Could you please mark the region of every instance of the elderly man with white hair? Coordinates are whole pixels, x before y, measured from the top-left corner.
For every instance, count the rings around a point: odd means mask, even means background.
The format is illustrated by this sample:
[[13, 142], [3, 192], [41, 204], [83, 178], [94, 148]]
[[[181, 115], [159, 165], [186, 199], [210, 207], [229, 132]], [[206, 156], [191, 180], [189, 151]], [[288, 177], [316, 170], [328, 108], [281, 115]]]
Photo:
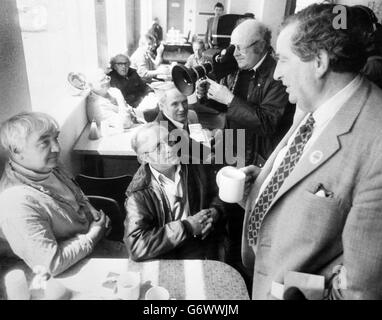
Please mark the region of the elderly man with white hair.
[[25, 261], [30, 268], [43, 267], [50, 275], [57, 275], [90, 254], [101, 256], [117, 257], [126, 256], [126, 250], [121, 242], [109, 241], [104, 238], [109, 226], [109, 219], [104, 213], [93, 208], [79, 187], [73, 182], [72, 178], [58, 163], [60, 151], [60, 146], [58, 141], [59, 129], [57, 122], [47, 114], [32, 112], [18, 114], [5, 121], [0, 128], [0, 135], [1, 143], [8, 154], [8, 161], [0, 181], [0, 242], [6, 241], [13, 253]]
[[214, 177], [209, 176], [209, 172], [201, 165], [196, 165], [181, 163], [181, 159], [178, 155], [178, 143], [188, 143], [188, 139], [177, 142], [175, 138], [176, 132], [169, 132], [166, 125], [154, 122], [143, 125], [132, 139], [132, 146], [142, 164], [135, 175], [127, 190], [125, 230], [124, 240], [127, 246], [131, 259], [139, 261], [151, 259], [224, 259], [223, 243], [224, 239], [224, 208], [221, 201], [217, 197], [217, 188]]

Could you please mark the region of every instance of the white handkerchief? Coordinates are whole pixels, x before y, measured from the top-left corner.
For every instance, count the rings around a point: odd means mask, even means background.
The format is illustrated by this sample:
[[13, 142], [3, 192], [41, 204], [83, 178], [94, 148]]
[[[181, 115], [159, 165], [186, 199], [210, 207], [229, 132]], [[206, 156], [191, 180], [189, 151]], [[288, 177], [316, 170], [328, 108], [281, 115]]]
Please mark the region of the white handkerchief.
[[319, 191], [315, 193], [316, 196], [325, 198], [326, 196], [324, 191], [323, 190], [319, 190]]

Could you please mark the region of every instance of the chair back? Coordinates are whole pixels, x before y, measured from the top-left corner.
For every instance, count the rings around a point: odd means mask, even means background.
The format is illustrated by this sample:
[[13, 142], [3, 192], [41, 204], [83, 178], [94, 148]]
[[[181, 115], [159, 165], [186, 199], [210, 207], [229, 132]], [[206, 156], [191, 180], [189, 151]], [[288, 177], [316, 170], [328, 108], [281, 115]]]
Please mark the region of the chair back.
[[101, 178], [89, 176], [82, 174], [78, 174], [75, 180], [81, 188], [85, 195], [93, 195], [105, 197], [113, 199], [117, 202], [120, 208], [121, 212], [125, 214], [124, 204], [126, 197], [125, 193], [132, 179], [132, 176], [126, 175], [119, 176], [115, 177]]

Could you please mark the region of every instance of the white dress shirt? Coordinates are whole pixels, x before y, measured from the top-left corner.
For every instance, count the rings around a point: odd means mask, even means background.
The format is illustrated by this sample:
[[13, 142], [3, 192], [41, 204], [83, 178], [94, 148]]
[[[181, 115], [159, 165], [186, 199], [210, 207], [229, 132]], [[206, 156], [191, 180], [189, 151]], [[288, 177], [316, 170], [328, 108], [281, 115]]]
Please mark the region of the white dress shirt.
[[256, 71], [261, 65], [267, 56], [268, 54], [267, 52], [261, 59], [252, 69], [255, 73]]
[[[164, 175], [155, 169], [149, 164], [149, 167], [155, 179], [159, 183], [163, 190], [166, 196], [169, 201], [171, 211], [174, 211], [175, 205], [175, 197], [182, 198], [184, 193], [181, 181], [181, 177], [180, 172], [182, 166], [178, 165], [177, 166], [175, 173], [174, 181], [168, 178]], [[181, 216], [174, 216], [174, 220], [182, 219], [181, 220], [185, 219], [188, 215], [189, 208], [188, 205], [188, 199], [186, 199], [184, 210], [181, 214]]]
[[[340, 109], [344, 106], [349, 97], [353, 95], [360, 86], [362, 81], [361, 76], [357, 76], [345, 87], [318, 107], [313, 114], [313, 117], [315, 121], [311, 138], [308, 141], [305, 146], [299, 161], [305, 156], [310, 148], [322, 133], [329, 123]], [[281, 163], [301, 126], [307, 121], [309, 114], [307, 114], [302, 120], [300, 124], [290, 137], [287, 144], [279, 152], [276, 157], [271, 171], [261, 186], [256, 202], [257, 202], [260, 196], [266, 187]]]

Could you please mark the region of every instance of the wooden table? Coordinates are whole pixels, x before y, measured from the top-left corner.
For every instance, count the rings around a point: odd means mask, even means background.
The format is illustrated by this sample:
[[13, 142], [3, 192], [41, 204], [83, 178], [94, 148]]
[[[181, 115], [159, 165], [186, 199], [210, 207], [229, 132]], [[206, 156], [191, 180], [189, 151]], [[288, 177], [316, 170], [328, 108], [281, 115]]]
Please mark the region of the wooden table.
[[156, 285], [165, 287], [170, 293], [170, 297], [177, 300], [250, 300], [245, 283], [238, 271], [226, 264], [218, 261], [204, 260], [156, 260], [138, 263], [127, 259], [85, 259], [56, 278], [62, 284], [67, 288], [80, 294], [74, 295], [74, 299], [111, 299], [116, 298], [112, 288], [102, 286], [110, 273], [120, 274], [126, 271], [135, 271], [140, 273], [141, 278], [140, 299], [143, 299], [145, 293], [151, 286]]
[[130, 168], [130, 170], [123, 173], [133, 175], [139, 166], [136, 155], [131, 146], [131, 140], [135, 132], [139, 126], [121, 132], [110, 130], [104, 132], [100, 139], [94, 140], [89, 140], [90, 123], [85, 128], [74, 146], [72, 151], [77, 155], [81, 156], [81, 172], [85, 174], [101, 177], [104, 177], [105, 165], [105, 159], [110, 159], [127, 160], [126, 164], [126, 168]]

